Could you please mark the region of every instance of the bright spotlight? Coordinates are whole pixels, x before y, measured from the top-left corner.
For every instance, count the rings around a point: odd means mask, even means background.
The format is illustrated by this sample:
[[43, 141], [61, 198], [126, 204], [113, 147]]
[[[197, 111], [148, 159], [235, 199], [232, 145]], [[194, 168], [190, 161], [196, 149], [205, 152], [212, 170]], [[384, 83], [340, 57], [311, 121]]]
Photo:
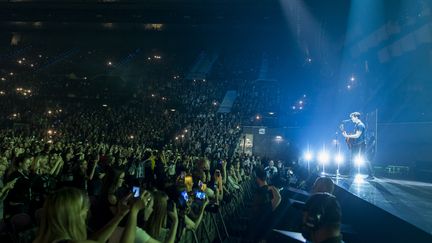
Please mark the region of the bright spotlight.
[[365, 162], [363, 157], [361, 155], [357, 155], [354, 159], [354, 162], [356, 166], [362, 166], [364, 163]]
[[344, 162], [344, 158], [342, 154], [338, 153], [335, 157], [335, 160], [337, 164], [340, 164]]
[[325, 164], [329, 161], [329, 157], [330, 157], [327, 151], [321, 151], [318, 155], [318, 160], [321, 164]]
[[306, 152], [304, 156], [305, 160], [310, 161], [312, 160], [313, 156], [313, 154], [309, 151], [307, 152]]

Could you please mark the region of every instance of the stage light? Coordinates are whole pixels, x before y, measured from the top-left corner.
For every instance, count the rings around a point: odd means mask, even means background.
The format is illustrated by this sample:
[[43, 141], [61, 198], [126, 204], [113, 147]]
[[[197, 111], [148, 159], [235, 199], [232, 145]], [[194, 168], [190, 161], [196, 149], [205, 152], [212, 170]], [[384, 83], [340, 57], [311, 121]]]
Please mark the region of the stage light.
[[325, 151], [321, 151], [318, 155], [318, 161], [322, 164], [327, 164], [329, 160], [329, 156], [330, 157], [327, 151], [323, 150]]
[[344, 162], [344, 156], [342, 154], [338, 153], [337, 155], [336, 153], [335, 160], [337, 164], [340, 164]]
[[312, 152], [309, 151], [305, 153], [304, 158], [306, 161], [311, 161], [313, 159], [313, 155]]
[[365, 162], [363, 157], [361, 155], [357, 155], [354, 159], [354, 162], [356, 166], [362, 166], [364, 163]]
[[355, 77], [353, 75], [350, 79], [351, 81], [355, 81]]

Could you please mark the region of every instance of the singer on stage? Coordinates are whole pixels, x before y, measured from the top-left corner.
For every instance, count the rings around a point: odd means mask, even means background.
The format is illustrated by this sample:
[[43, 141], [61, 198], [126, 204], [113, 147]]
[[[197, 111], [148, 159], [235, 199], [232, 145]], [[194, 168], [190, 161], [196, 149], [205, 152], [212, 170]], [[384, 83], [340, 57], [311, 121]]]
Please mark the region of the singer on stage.
[[366, 151], [366, 127], [360, 119], [360, 112], [354, 112], [350, 114], [351, 121], [355, 124], [354, 133], [350, 134], [347, 134], [346, 131], [343, 131], [342, 134], [346, 139], [351, 153], [351, 162], [349, 170], [351, 175], [354, 170], [354, 160], [356, 156], [360, 156], [363, 160], [367, 166], [368, 172], [368, 179], [374, 179], [373, 172], [370, 162], [367, 158]]

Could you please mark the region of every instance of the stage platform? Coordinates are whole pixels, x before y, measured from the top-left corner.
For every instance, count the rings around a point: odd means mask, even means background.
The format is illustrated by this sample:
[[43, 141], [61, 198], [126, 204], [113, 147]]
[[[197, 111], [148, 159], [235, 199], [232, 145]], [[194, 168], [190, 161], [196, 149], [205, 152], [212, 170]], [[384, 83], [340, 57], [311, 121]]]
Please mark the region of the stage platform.
[[372, 180], [365, 180], [366, 175], [358, 175], [354, 178], [341, 177], [332, 175], [332, 178], [337, 186], [356, 196], [397, 217], [432, 235], [432, 183], [428, 183], [413, 181], [382, 178], [378, 177]]

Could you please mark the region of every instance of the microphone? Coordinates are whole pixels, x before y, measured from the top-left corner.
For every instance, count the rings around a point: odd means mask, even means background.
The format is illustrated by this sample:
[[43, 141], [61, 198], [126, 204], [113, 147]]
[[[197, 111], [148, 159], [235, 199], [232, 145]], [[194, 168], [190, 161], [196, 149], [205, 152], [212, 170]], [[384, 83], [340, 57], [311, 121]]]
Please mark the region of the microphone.
[[350, 119], [346, 119], [341, 121], [343, 123], [350, 122], [352, 120]]

